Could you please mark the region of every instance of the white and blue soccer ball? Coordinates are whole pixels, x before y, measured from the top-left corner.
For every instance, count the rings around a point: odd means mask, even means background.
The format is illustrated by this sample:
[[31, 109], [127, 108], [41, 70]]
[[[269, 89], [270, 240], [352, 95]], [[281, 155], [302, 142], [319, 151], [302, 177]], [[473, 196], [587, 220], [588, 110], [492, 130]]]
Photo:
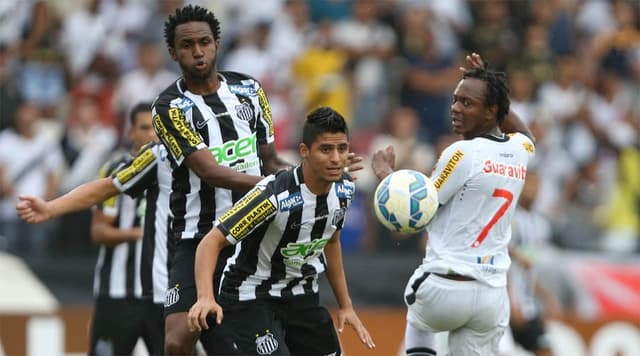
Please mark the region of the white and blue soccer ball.
[[430, 178], [417, 171], [404, 169], [396, 171], [384, 178], [378, 185], [374, 195], [374, 210], [379, 221], [391, 231], [411, 234], [423, 230], [436, 213], [438, 206], [437, 190]]

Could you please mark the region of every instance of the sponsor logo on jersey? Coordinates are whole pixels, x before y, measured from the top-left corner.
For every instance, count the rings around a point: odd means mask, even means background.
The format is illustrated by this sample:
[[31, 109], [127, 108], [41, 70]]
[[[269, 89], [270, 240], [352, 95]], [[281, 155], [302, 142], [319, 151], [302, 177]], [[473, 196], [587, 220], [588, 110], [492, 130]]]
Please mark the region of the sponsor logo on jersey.
[[221, 145], [213, 146], [209, 147], [209, 149], [215, 158], [218, 164], [228, 164], [235, 161], [248, 158], [253, 155], [257, 155], [257, 142], [256, 135], [254, 132], [252, 135], [235, 140], [230, 140]]
[[179, 301], [180, 297], [179, 292], [179, 285], [177, 284], [172, 288], [168, 289], [165, 296], [165, 300], [164, 307], [169, 307], [175, 304]]
[[273, 334], [266, 330], [264, 335], [260, 336], [259, 334], [256, 334], [256, 341], [255, 339], [256, 347], [256, 352], [260, 355], [270, 355], [278, 349], [279, 345], [278, 341]]
[[336, 183], [335, 188], [336, 186], [336, 191], [338, 198], [342, 198], [352, 200], [355, 191], [355, 187], [353, 185], [349, 185], [342, 183]]
[[263, 112], [264, 118], [269, 126], [268, 131], [269, 136], [274, 136], [274, 129], [272, 116], [270, 107], [266, 96], [263, 89], [259, 87], [258, 92], [259, 103]]
[[283, 261], [287, 266], [298, 269], [310, 260], [314, 259], [321, 255], [326, 245], [327, 245], [331, 238], [325, 238], [321, 239], [316, 239], [309, 242], [289, 242], [286, 247], [281, 248], [280, 252], [283, 257]]
[[241, 218], [237, 223], [230, 228], [229, 234], [237, 240], [240, 240], [256, 227], [259, 223], [263, 221], [278, 209], [276, 207], [268, 198], [258, 204]]
[[235, 107], [236, 112], [238, 118], [244, 121], [249, 121], [253, 119], [254, 117], [254, 112], [252, 107], [249, 103], [245, 102], [241, 103], [243, 104], [237, 105]]
[[434, 182], [434, 186], [439, 190], [441, 187], [448, 179], [460, 161], [464, 156], [463, 152], [457, 149], [446, 164], [443, 170]]
[[137, 175], [142, 172], [150, 165], [155, 161], [155, 156], [151, 149], [146, 149], [135, 158], [130, 165], [122, 170], [116, 174], [116, 178], [122, 186], [124, 185]]
[[284, 199], [279, 202], [279, 208], [281, 212], [289, 211], [290, 210], [299, 206], [303, 205], [304, 201], [302, 196], [301, 193], [297, 192], [290, 195], [286, 198]]
[[257, 93], [255, 85], [252, 83], [248, 84], [243, 84], [237, 85], [239, 84], [228, 85], [229, 90], [231, 93], [240, 95], [245, 96], [255, 96]]
[[332, 225], [334, 226], [338, 226], [342, 224], [347, 211], [346, 207], [341, 207], [343, 208], [336, 209], [334, 212], [332, 220]]
[[177, 98], [173, 99], [170, 103], [170, 107], [179, 109], [186, 113], [187, 112], [196, 104], [189, 98], [187, 97], [180, 97], [182, 98]]
[[487, 174], [492, 174], [499, 175], [514, 179], [521, 180], [525, 180], [527, 171], [526, 167], [523, 165], [513, 165], [505, 163], [499, 162], [494, 162], [490, 160], [486, 160], [484, 163], [483, 172]]
[[168, 112], [169, 117], [175, 128], [178, 132], [193, 148], [202, 142], [198, 134], [194, 132], [187, 122], [183, 111], [177, 108], [170, 108]]
[[534, 153], [535, 150], [533, 144], [532, 144], [529, 142], [523, 142], [523, 146], [526, 151], [530, 153]]
[[492, 255], [487, 255], [485, 256], [477, 256], [477, 263], [480, 264], [489, 264], [493, 265], [494, 263], [494, 256]]
[[226, 221], [231, 217], [236, 214], [254, 201], [262, 192], [262, 190], [258, 188], [255, 188], [250, 191], [238, 201], [226, 212], [219, 218], [220, 223], [224, 223]]
[[165, 144], [169, 149], [174, 157], [177, 158], [182, 155], [182, 150], [176, 139], [171, 135], [169, 133], [165, 126], [162, 122], [160, 117], [157, 113], [153, 118], [153, 122], [157, 133], [160, 138]]

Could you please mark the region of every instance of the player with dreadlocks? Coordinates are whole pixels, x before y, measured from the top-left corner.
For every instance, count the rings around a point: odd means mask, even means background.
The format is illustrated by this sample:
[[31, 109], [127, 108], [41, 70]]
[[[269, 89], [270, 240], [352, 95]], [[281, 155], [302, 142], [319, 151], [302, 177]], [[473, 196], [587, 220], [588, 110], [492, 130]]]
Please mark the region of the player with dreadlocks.
[[[499, 341], [509, 321], [509, 303], [506, 286], [506, 274], [510, 264], [508, 245], [511, 235], [511, 222], [517, 201], [523, 187], [528, 163], [534, 152], [533, 138], [526, 127], [509, 108], [509, 93], [504, 74], [488, 70], [479, 55], [474, 53], [466, 58], [473, 68], [464, 71], [463, 77], [454, 91], [450, 112], [453, 131], [463, 138], [444, 149], [431, 178], [438, 191], [439, 209], [427, 227], [429, 237], [425, 257], [410, 279], [405, 290], [405, 301], [408, 307], [405, 343], [407, 356], [436, 355], [434, 334], [438, 332], [449, 331], [449, 348], [452, 355], [496, 355]], [[381, 179], [392, 172], [394, 155], [392, 146], [374, 154], [372, 165], [377, 176]]]

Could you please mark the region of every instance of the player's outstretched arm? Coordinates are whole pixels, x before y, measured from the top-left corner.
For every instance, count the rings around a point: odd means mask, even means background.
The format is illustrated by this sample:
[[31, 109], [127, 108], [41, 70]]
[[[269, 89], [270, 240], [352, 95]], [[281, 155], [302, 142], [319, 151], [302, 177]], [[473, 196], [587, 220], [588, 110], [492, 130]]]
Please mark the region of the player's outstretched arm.
[[221, 324], [223, 317], [223, 312], [221, 307], [215, 300], [213, 291], [214, 289], [212, 278], [219, 255], [221, 250], [229, 244], [221, 232], [218, 228], [213, 228], [202, 240], [197, 247], [194, 266], [196, 287], [197, 291], [197, 301], [190, 309], [188, 315], [188, 326], [191, 331], [201, 331], [209, 328], [206, 318], [210, 314], [214, 314], [216, 319], [217, 324]]
[[25, 221], [31, 223], [40, 223], [65, 214], [86, 209], [94, 205], [120, 193], [113, 183], [111, 177], [102, 178], [80, 185], [66, 194], [50, 201], [46, 201], [41, 198], [27, 195], [19, 196], [19, 200], [16, 206], [17, 213]]
[[333, 291], [339, 307], [338, 316], [338, 324], [337, 328], [340, 333], [343, 331], [345, 323], [351, 325], [355, 332], [357, 333], [363, 344], [370, 348], [374, 348], [375, 345], [368, 331], [359, 318], [354, 310], [348, 290], [343, 266], [340, 239], [340, 233], [338, 230], [332, 237], [325, 247], [324, 250], [327, 262], [327, 278]]

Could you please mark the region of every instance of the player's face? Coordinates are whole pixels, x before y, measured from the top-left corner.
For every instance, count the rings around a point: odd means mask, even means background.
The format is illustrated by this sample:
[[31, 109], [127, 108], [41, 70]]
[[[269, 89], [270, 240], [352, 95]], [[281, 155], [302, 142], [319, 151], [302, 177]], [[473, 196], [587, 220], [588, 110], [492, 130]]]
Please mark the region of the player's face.
[[474, 78], [466, 78], [459, 82], [454, 92], [450, 111], [452, 128], [455, 133], [461, 135], [466, 139], [480, 136], [486, 134], [497, 124], [496, 118], [496, 106], [488, 107], [485, 103], [485, 97], [486, 85], [484, 81]]
[[157, 141], [158, 139], [153, 128], [152, 123], [152, 115], [150, 111], [144, 111], [136, 114], [135, 122], [130, 131], [130, 138], [137, 151], [140, 148], [144, 145], [152, 141]]
[[215, 40], [209, 24], [205, 22], [188, 22], [177, 26], [175, 31], [174, 48], [169, 48], [170, 54], [174, 61], [178, 62], [186, 79], [195, 80], [206, 80], [215, 75], [217, 51], [220, 42]]
[[313, 173], [314, 178], [309, 178], [326, 182], [332, 182], [340, 180], [348, 160], [349, 144], [346, 133], [332, 133], [328, 132], [319, 135], [309, 148], [304, 144], [300, 144], [300, 153], [303, 159]]

